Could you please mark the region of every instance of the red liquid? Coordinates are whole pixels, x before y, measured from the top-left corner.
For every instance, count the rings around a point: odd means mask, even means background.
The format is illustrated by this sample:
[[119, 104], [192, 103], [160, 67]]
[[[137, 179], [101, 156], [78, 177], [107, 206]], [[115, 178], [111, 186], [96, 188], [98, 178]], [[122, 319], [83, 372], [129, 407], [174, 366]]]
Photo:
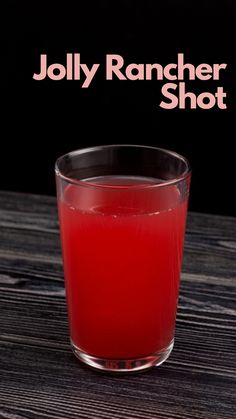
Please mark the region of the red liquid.
[[[160, 351], [169, 345], [174, 338], [175, 321], [179, 284], [187, 204], [187, 199], [182, 200], [177, 186], [136, 189], [127, 185], [152, 184], [154, 180], [129, 178], [106, 178], [97, 179], [97, 184], [114, 186], [100, 187], [83, 186], [71, 185], [67, 186], [59, 203], [59, 208], [66, 288], [72, 341], [82, 351], [98, 357], [118, 359], [145, 357]], [[123, 189], [120, 185], [126, 185]]]

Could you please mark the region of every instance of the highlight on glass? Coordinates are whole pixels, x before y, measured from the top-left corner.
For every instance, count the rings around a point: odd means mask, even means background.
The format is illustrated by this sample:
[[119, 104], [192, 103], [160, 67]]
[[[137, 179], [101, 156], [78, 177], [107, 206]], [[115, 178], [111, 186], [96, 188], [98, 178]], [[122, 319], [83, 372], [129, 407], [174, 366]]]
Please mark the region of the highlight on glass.
[[177, 153], [155, 147], [127, 145], [108, 145], [77, 150], [60, 157], [56, 163], [56, 174], [58, 206], [71, 343], [74, 353], [81, 361], [90, 366], [104, 371], [121, 372], [137, 371], [160, 365], [167, 359], [173, 347], [186, 219], [191, 173], [188, 161]]

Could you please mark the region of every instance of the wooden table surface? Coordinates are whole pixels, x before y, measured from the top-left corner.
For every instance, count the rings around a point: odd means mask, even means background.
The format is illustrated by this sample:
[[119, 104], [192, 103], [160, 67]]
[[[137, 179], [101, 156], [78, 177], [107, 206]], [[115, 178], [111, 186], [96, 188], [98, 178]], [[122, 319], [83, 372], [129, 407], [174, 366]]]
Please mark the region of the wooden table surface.
[[236, 356], [235, 333], [236, 307], [235, 303], [236, 267], [236, 218], [189, 213], [184, 262], [178, 310], [175, 346], [170, 358], [160, 367], [139, 374], [116, 376], [106, 375], [82, 366], [72, 353], [69, 345], [66, 308], [55, 199], [51, 197], [0, 192], [0, 418], [85, 418], [98, 419], [103, 418], [162, 419], [232, 419], [236, 417], [235, 399], [236, 391]]

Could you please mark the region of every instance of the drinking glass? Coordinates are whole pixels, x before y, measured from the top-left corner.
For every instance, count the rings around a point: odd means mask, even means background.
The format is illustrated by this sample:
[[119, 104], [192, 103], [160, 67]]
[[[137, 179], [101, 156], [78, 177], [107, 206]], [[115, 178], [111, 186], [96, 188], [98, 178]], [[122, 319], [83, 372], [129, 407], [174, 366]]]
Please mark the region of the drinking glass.
[[153, 366], [158, 366], [166, 360], [173, 348], [180, 276], [191, 173], [188, 161], [177, 153], [159, 148], [136, 145], [108, 145], [77, 150], [60, 157], [56, 163], [57, 194], [67, 301], [71, 343], [75, 355], [84, 363], [100, 370], [116, 372], [127, 372], [143, 370]]

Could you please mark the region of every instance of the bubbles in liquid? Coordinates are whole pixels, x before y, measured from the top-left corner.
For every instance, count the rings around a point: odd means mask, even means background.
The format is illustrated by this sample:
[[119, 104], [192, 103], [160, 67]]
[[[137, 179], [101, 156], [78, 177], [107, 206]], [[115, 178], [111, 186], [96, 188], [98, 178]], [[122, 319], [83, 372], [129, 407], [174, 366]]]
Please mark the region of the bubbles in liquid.
[[163, 180], [155, 178], [148, 177], [134, 176], [129, 176], [114, 175], [110, 176], [104, 176], [92, 177], [84, 179], [81, 180], [85, 182], [99, 186], [103, 186], [122, 187], [120, 188], [129, 187], [137, 187], [141, 188], [143, 186], [151, 186], [165, 182], [165, 180]]
[[122, 216], [136, 216], [147, 215], [151, 216], [158, 215], [164, 211], [170, 211], [180, 203], [180, 193], [178, 189], [175, 185], [166, 185], [160, 186], [166, 181], [158, 179], [145, 177], [127, 176], [102, 176], [83, 179], [80, 184], [76, 185], [71, 184], [67, 186], [64, 196], [65, 203], [73, 210], [79, 211], [83, 213], [88, 213], [92, 215], [109, 216], [115, 219]]

